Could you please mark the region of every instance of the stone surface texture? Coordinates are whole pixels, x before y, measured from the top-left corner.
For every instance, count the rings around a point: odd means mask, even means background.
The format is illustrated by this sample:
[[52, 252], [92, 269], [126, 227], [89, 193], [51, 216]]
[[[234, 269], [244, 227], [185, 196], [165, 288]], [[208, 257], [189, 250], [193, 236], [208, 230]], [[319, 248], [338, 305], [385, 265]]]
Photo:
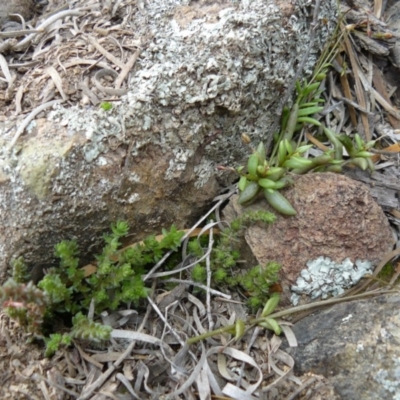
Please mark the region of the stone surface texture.
[[[246, 229], [245, 238], [248, 245], [260, 264], [264, 264], [270, 261], [276, 261], [282, 265], [281, 274], [281, 282], [287, 299], [290, 295], [290, 288], [295, 282], [302, 270], [306, 268], [306, 263], [321, 256], [328, 257], [336, 263], [340, 263], [348, 257], [353, 263], [357, 259], [370, 261], [374, 266], [379, 263], [383, 254], [392, 249], [394, 242], [390, 226], [382, 210], [369, 193], [367, 186], [344, 176], [331, 173], [314, 173], [295, 177], [295, 184], [282, 192], [297, 211], [297, 215], [290, 217], [279, 215], [276, 222], [267, 226], [254, 225]], [[271, 209], [262, 196], [256, 203], [245, 208], [237, 204], [237, 198], [233, 198], [225, 213], [228, 219], [248, 209]]]
[[12, 19], [19, 21], [21, 20], [17, 17], [10, 14], [18, 14], [22, 16], [26, 21], [30, 19], [33, 15], [35, 4], [34, 0], [0, 0], [0, 24]]
[[295, 358], [295, 372], [302, 374], [311, 372], [325, 376], [342, 399], [385, 400], [398, 400], [400, 396], [400, 296], [396, 294], [339, 304], [317, 314], [308, 316], [295, 324], [293, 330], [298, 341], [298, 347], [285, 349]]
[[[238, 165], [249, 153], [239, 138], [245, 132], [255, 141], [267, 138], [269, 127], [276, 118], [275, 111], [309, 43], [309, 32], [314, 0], [296, 0], [288, 7], [286, 2], [261, 0], [233, 2], [158, 0], [140, 4], [131, 25], [126, 25], [142, 43], [142, 51], [131, 73], [128, 92], [107, 111], [83, 102], [74, 105], [58, 104], [32, 122], [10, 151], [9, 145], [21, 119], [0, 118], [0, 274], [3, 278], [11, 258], [24, 254], [28, 263], [45, 266], [53, 261], [52, 248], [59, 240], [76, 238], [84, 254], [89, 254], [99, 244], [101, 235], [115, 218], [123, 218], [131, 225], [133, 237], [140, 238], [175, 223], [180, 229], [186, 227], [203, 212], [204, 206], [234, 177], [226, 173], [216, 173], [216, 165]], [[321, 2], [314, 44], [305, 66], [305, 74], [310, 73], [336, 22], [336, 0]], [[36, 103], [38, 98], [43, 99], [54, 87], [48, 77], [34, 80], [37, 87], [32, 86], [33, 73], [29, 73], [23, 101]], [[72, 94], [74, 81], [58, 64], [58, 51], [53, 50], [46, 59], [46, 66], [53, 65]], [[77, 49], [91, 45], [84, 35], [78, 34], [62, 38], [55, 46], [67, 45]], [[101, 4], [90, 1], [92, 15], [101, 12]]]
[[[400, 3], [396, 2], [387, 10], [387, 20], [388, 26], [392, 31], [398, 35], [400, 31]], [[392, 61], [394, 65], [400, 68], [400, 40], [398, 36], [396, 41], [389, 51], [391, 51]]]

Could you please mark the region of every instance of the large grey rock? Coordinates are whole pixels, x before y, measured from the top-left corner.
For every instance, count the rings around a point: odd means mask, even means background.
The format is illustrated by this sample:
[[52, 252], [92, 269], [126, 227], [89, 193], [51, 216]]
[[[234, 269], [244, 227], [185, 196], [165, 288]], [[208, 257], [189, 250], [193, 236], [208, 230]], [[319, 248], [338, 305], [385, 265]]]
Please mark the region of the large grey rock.
[[[28, 261], [42, 267], [52, 262], [52, 246], [62, 239], [76, 238], [85, 254], [90, 254], [99, 242], [100, 235], [113, 219], [122, 218], [130, 223], [133, 235], [138, 238], [174, 223], [180, 227], [188, 226], [204, 207], [232, 177], [227, 173], [217, 175], [215, 165], [233, 165], [242, 161], [249, 152], [239, 138], [245, 132], [256, 142], [267, 137], [269, 127], [276, 118], [275, 111], [309, 43], [309, 30], [314, 1], [298, 0], [291, 5], [271, 0], [232, 2], [157, 0], [139, 4], [134, 13], [125, 3], [114, 9], [102, 9], [99, 1], [81, 1], [73, 4], [90, 7], [92, 13], [73, 16], [82, 30], [78, 33], [70, 21], [71, 29], [52, 43], [46, 40], [46, 50], [35, 54], [36, 65], [17, 80], [25, 89], [22, 105], [34, 106], [53, 99], [60, 87], [52, 82], [60, 78], [64, 98], [75, 105], [59, 104], [41, 114], [41, 119], [34, 120], [10, 150], [10, 144], [22, 120], [0, 116], [0, 274], [4, 274], [11, 258], [24, 253]], [[310, 72], [336, 21], [336, 0], [321, 2], [314, 43], [304, 73]], [[113, 108], [107, 111], [100, 109], [98, 102], [115, 94], [113, 83], [106, 79], [113, 78], [133, 54], [139, 42], [143, 50], [131, 73], [125, 96], [112, 102]], [[118, 40], [124, 42], [126, 55], [116, 66], [107, 57], [88, 68], [99, 57], [96, 42], [119, 58], [122, 54], [113, 39], [113, 23], [117, 24]], [[108, 15], [106, 38], [102, 29], [87, 32], [86, 18]], [[17, 103], [8, 104], [0, 95], [0, 104], [6, 114], [14, 111]], [[104, 69], [115, 69], [104, 76]]]
[[400, 295], [387, 295], [376, 298], [339, 304], [317, 314], [308, 316], [294, 325], [293, 330], [298, 341], [298, 347], [285, 349], [295, 358], [295, 372], [301, 374], [311, 372], [325, 376], [335, 389], [342, 399], [385, 400], [395, 400], [400, 398]]

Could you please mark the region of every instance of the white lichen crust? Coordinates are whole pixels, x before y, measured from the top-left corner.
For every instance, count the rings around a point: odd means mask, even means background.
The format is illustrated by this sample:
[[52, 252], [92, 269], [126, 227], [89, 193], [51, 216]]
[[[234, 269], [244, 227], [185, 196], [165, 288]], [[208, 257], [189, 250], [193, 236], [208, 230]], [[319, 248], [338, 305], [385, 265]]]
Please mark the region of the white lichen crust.
[[[248, 153], [248, 149], [242, 145], [240, 138], [242, 133], [247, 133], [255, 143], [269, 135], [268, 129], [276, 117], [274, 110], [294, 75], [299, 62], [309, 46], [309, 20], [305, 17], [311, 14], [314, 1], [297, 0], [286, 18], [275, 1], [258, 0], [239, 2], [222, 1], [217, 3], [209, 1], [193, 2], [182, 0], [158, 0], [147, 3], [144, 15], [137, 14], [138, 35], [148, 39], [131, 75], [129, 93], [108, 112], [94, 108], [68, 107], [58, 106], [58, 110], [50, 115], [52, 119], [65, 123], [71, 131], [82, 131], [90, 141], [84, 147], [85, 157], [89, 162], [108, 150], [108, 137], [125, 144], [133, 140], [132, 153], [133, 157], [140, 157], [140, 149], [149, 144], [161, 146], [164, 152], [172, 152], [174, 156], [165, 174], [165, 179], [175, 179], [179, 172], [185, 169], [189, 159], [201, 148], [205, 162], [195, 170], [195, 187], [202, 187], [215, 172], [215, 164], [229, 165], [240, 162]], [[306, 63], [304, 73], [310, 75], [320, 53], [336, 23], [336, 2], [332, 0], [320, 4], [315, 44]]]
[[319, 298], [325, 299], [329, 296], [337, 296], [344, 292], [345, 290], [358, 283], [361, 278], [367, 274], [372, 274], [372, 264], [368, 261], [356, 260], [354, 264], [348, 257], [341, 263], [335, 263], [328, 257], [321, 256], [315, 260], [307, 261], [307, 268], [302, 270], [296, 281], [296, 284], [291, 287], [292, 293], [291, 300], [293, 305], [297, 305], [301, 295], [309, 295], [313, 300]]
[[386, 390], [390, 394], [388, 398], [392, 398], [394, 400], [400, 400], [400, 358], [393, 356], [391, 362], [393, 364], [392, 368], [386, 370], [382, 369], [377, 370], [374, 376], [374, 380]]

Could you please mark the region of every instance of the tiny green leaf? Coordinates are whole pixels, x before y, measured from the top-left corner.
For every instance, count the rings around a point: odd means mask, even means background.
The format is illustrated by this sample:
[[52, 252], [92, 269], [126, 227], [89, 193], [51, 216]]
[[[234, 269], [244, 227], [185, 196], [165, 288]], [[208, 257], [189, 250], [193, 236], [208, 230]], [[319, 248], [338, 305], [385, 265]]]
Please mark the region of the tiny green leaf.
[[287, 199], [278, 191], [277, 190], [265, 189], [264, 191], [264, 195], [269, 204], [276, 210], [282, 214], [285, 215], [291, 216], [296, 215], [296, 211], [295, 210]]
[[259, 325], [273, 331], [276, 335], [280, 335], [282, 331], [282, 330], [277, 321], [271, 318], [266, 318], [264, 322], [260, 322]]
[[263, 310], [261, 314], [261, 317], [265, 317], [272, 313], [274, 311], [278, 304], [280, 300], [280, 296], [276, 294], [275, 294], [271, 296], [271, 297], [267, 302], [265, 305]]
[[299, 117], [316, 114], [324, 109], [325, 108], [320, 106], [317, 106], [313, 107], [303, 108], [299, 109], [298, 114]]
[[257, 182], [248, 182], [248, 184], [240, 194], [238, 200], [239, 204], [243, 204], [247, 203], [255, 197], [258, 193], [260, 189], [260, 187]]

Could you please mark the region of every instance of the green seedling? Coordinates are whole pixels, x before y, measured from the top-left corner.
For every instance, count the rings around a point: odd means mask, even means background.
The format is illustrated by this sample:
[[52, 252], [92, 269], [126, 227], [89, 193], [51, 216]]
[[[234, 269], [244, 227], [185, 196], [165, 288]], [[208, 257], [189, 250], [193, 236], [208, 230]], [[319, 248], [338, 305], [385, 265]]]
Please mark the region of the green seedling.
[[112, 103], [108, 102], [103, 102], [100, 104], [100, 108], [101, 108], [105, 111], [110, 111], [113, 107]]
[[280, 299], [279, 295], [274, 294], [267, 302], [263, 310], [261, 317], [248, 321], [247, 324], [241, 320], [237, 320], [234, 325], [229, 325], [219, 329], [207, 332], [187, 340], [187, 344], [193, 344], [205, 339], [225, 333], [235, 335], [235, 340], [239, 340], [244, 334], [247, 330], [255, 326], [260, 326], [272, 331], [277, 335], [281, 335], [282, 330], [278, 322], [274, 318], [268, 317], [276, 308], [278, 304]]

